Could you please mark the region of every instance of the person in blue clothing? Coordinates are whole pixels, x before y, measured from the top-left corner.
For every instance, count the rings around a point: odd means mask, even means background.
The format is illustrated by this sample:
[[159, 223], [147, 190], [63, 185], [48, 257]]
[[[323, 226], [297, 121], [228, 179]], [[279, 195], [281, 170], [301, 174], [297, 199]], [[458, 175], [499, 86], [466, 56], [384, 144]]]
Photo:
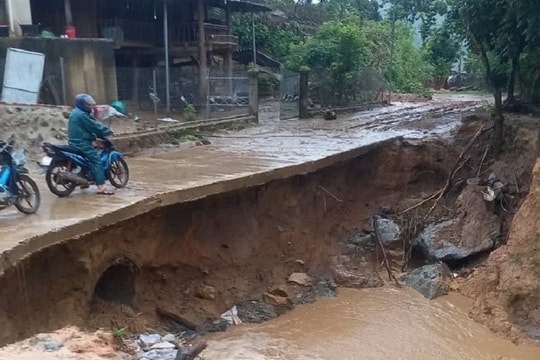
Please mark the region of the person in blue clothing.
[[89, 94], [78, 94], [75, 99], [76, 106], [69, 117], [68, 128], [68, 139], [69, 145], [81, 151], [86, 157], [89, 160], [93, 177], [97, 188], [97, 194], [102, 195], [111, 195], [115, 193], [105, 188], [105, 170], [102, 165], [100, 157], [96, 149], [93, 145], [93, 141], [97, 138], [103, 138], [112, 135], [112, 131], [98, 121], [92, 116], [92, 112], [96, 105], [95, 100]]

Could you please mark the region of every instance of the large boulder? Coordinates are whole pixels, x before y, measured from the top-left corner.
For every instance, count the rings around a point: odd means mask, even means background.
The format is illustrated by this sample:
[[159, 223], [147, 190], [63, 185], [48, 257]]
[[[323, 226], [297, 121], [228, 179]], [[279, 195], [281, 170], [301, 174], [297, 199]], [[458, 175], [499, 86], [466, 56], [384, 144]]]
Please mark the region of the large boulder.
[[490, 212], [482, 195], [481, 188], [477, 185], [468, 185], [457, 199], [458, 216], [454, 219], [430, 225], [426, 227], [416, 240], [415, 245], [420, 248], [428, 259], [435, 260], [459, 260], [493, 248], [500, 236], [500, 220], [498, 216]]
[[445, 282], [445, 280], [451, 276], [449, 268], [443, 263], [427, 265], [411, 271], [403, 276], [401, 279], [406, 285], [414, 289], [423, 295], [426, 299], [434, 299], [447, 293]]
[[390, 246], [400, 242], [400, 238], [401, 230], [398, 224], [393, 221], [389, 219], [378, 216], [375, 216], [373, 220], [374, 220], [374, 224], [376, 228], [381, 241], [387, 246]]

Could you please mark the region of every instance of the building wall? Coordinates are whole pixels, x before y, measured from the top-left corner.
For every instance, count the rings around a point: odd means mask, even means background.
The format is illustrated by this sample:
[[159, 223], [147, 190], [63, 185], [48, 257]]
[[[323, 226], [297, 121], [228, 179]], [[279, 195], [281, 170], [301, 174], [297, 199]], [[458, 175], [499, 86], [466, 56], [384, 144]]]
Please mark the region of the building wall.
[[113, 42], [106, 40], [74, 39], [76, 40], [63, 39], [15, 38], [0, 38], [0, 59], [5, 58], [7, 48], [11, 47], [43, 53], [46, 55], [44, 82], [48, 76], [55, 77], [57, 82], [61, 77], [60, 57], [64, 59], [64, 64], [66, 84], [66, 97], [68, 101], [67, 105], [73, 105], [73, 99], [76, 94], [83, 92], [90, 93], [100, 103], [109, 103], [117, 98], [117, 85]]
[[6, 0], [6, 6], [10, 24], [10, 30], [16, 34], [21, 36], [21, 30], [19, 24], [27, 25], [28, 24], [32, 24], [32, 18], [31, 11], [30, 0]]

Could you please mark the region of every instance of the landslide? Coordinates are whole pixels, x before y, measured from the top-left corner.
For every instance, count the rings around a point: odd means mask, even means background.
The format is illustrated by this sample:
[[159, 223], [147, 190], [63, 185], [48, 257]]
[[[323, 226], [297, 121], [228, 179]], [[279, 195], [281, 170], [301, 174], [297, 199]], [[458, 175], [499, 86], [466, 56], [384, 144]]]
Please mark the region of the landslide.
[[538, 136], [539, 119], [528, 116], [509, 116], [509, 127], [506, 133], [504, 149], [501, 159], [492, 166], [497, 172], [506, 174], [508, 178], [514, 178], [513, 182], [517, 192], [516, 198], [524, 200], [516, 202], [512, 213], [506, 213], [505, 228], [503, 245], [491, 253], [487, 259], [465, 270], [467, 274], [464, 279], [456, 284], [456, 289], [475, 300], [470, 314], [473, 318], [487, 326], [496, 333], [517, 343], [531, 339], [540, 341], [540, 168]]
[[[0, 276], [0, 344], [12, 342], [39, 332], [48, 331], [68, 325], [113, 328], [127, 328], [134, 332], [157, 327], [165, 320], [160, 314], [172, 314], [183, 322], [200, 326], [215, 320], [234, 304], [259, 299], [270, 288], [284, 285], [291, 294], [296, 290], [285, 283], [292, 272], [306, 272], [316, 278], [330, 277], [334, 255], [340, 254], [340, 239], [348, 234], [371, 228], [371, 216], [382, 208], [394, 206], [407, 198], [427, 193], [444, 182], [456, 154], [444, 141], [434, 139], [426, 142], [409, 143], [398, 140], [382, 144], [361, 157], [312, 173], [274, 181], [264, 185], [161, 208], [96, 232], [75, 238], [33, 254]], [[361, 284], [372, 286], [382, 286], [372, 249], [360, 250], [354, 274], [364, 279]]]
[[[125, 329], [135, 333], [177, 325], [199, 329], [211, 324], [234, 305], [241, 305], [249, 313], [262, 299], [287, 302], [269, 306], [265, 311], [278, 313], [294, 303], [310, 300], [319, 293], [316, 289], [318, 283], [337, 281], [338, 285], [360, 287], [383, 286], [386, 276], [378, 249], [369, 243], [360, 246], [344, 241], [371, 232], [373, 215], [410, 207], [444, 186], [461, 152], [484, 120], [473, 117], [466, 121], [452, 139], [396, 140], [383, 143], [361, 156], [312, 173], [276, 180], [263, 185], [160, 208], [95, 232], [77, 237], [35, 253], [0, 275], [0, 345], [33, 335], [71, 325], [90, 328]], [[456, 213], [456, 204], [469, 179], [476, 177], [480, 168], [481, 178], [493, 173], [509, 184], [518, 183], [505, 212], [496, 206], [482, 206], [498, 218], [504, 244], [513, 215], [511, 210], [518, 207], [529, 189], [531, 170], [537, 155], [538, 130], [535, 121], [509, 126], [505, 154], [496, 162], [488, 150], [489, 137], [485, 136], [472, 146], [457, 174], [452, 187], [430, 217], [430, 221]], [[287, 280], [292, 273], [308, 273], [313, 279], [314, 286], [291, 285]], [[395, 270], [403, 256], [401, 244], [390, 260]], [[530, 296], [514, 302], [529, 310]], [[410, 221], [419, 212], [408, 213]], [[481, 289], [481, 283], [470, 287]]]
[[495, 332], [516, 342], [521, 342], [523, 333], [534, 340], [540, 340], [540, 160], [534, 166], [532, 183], [529, 194], [514, 218], [509, 236], [508, 243], [491, 253], [485, 265], [475, 270], [471, 277], [463, 284], [462, 293], [476, 300], [470, 314], [476, 320], [486, 325]]

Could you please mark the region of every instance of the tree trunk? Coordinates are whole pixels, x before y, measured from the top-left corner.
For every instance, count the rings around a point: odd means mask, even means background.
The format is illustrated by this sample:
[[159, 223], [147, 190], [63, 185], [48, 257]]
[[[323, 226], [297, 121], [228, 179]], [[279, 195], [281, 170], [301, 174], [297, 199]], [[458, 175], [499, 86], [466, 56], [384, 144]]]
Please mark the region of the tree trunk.
[[502, 151], [504, 137], [504, 120], [502, 98], [502, 94], [500, 89], [494, 88], [493, 93], [495, 102], [494, 117], [494, 154], [497, 159]]
[[517, 73], [519, 69], [519, 57], [514, 56], [511, 60], [511, 64], [509, 76], [507, 86], [507, 97], [505, 101], [505, 106], [511, 106], [515, 101], [515, 86]]
[[538, 88], [540, 85], [540, 69], [536, 71], [530, 90], [530, 102], [533, 103], [537, 101], [539, 97], [538, 95], [539, 93]]
[[497, 85], [496, 79], [492, 73], [491, 69], [491, 65], [487, 56], [487, 52], [480, 48], [481, 56], [486, 72], [486, 76], [491, 85], [492, 91], [494, 98], [495, 103], [494, 116], [494, 141], [493, 145], [495, 158], [498, 158], [502, 150], [503, 142], [504, 138], [504, 120], [502, 98], [502, 94], [501, 90]]

